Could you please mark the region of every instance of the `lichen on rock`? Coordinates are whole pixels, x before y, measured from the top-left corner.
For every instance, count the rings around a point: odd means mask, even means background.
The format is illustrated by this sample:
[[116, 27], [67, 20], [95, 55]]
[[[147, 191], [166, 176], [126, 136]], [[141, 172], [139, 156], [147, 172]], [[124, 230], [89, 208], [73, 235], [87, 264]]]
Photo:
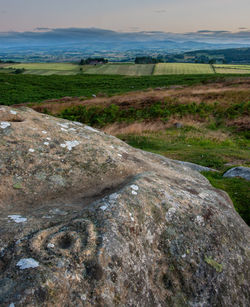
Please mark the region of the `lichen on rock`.
[[249, 302], [249, 228], [234, 209], [231, 200], [225, 192], [213, 188], [205, 177], [187, 166], [161, 156], [135, 149], [115, 138], [97, 130], [80, 124], [37, 113], [27, 108], [14, 109], [4, 106], [0, 110], [0, 121], [8, 124], [1, 124], [0, 135], [0, 217], [1, 221], [0, 240], [0, 306], [33, 306], [198, 306], [247, 306]]

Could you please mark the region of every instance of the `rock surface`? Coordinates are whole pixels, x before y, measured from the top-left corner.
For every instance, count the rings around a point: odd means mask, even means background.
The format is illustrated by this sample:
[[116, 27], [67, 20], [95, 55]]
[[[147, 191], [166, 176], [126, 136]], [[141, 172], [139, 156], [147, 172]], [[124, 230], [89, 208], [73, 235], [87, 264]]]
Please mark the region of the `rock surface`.
[[249, 228], [235, 211], [227, 194], [213, 188], [205, 178], [197, 172], [166, 158], [134, 149], [115, 138], [80, 124], [40, 114], [25, 108], [15, 110], [7, 107], [0, 107], [0, 295], [0, 306], [84, 306], [247, 306], [249, 302]]
[[235, 167], [230, 169], [226, 172], [224, 173], [223, 177], [228, 177], [230, 178], [235, 177], [239, 177], [247, 180], [250, 181], [250, 169], [249, 167], [245, 167], [239, 166], [241, 167]]
[[190, 168], [195, 171], [202, 172], [209, 172], [207, 171], [214, 172], [218, 172], [218, 171], [212, 168], [207, 167], [199, 165], [194, 163], [183, 161], [179, 161], [175, 160], [176, 163], [181, 165], [186, 166]]

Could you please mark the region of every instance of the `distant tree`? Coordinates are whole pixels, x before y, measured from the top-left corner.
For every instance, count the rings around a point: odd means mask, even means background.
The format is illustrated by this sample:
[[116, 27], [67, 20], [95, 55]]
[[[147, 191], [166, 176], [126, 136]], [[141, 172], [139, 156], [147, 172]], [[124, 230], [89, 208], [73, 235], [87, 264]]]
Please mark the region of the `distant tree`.
[[216, 59], [213, 58], [209, 60], [209, 64], [216, 64]]
[[204, 63], [209, 63], [209, 59], [210, 60], [208, 56], [202, 55], [200, 55], [195, 58], [195, 63], [201, 63], [206, 64]]
[[19, 63], [11, 60], [9, 60], [5, 61], [0, 59], [0, 63], [9, 63], [7, 64], [11, 63], [9, 64], [15, 63]]
[[85, 59], [81, 59], [79, 63], [79, 65], [87, 65], [92, 64], [96, 65], [97, 64], [104, 64], [108, 63], [108, 60], [104, 58], [90, 58], [92, 57]]
[[23, 68], [21, 69], [17, 69], [12, 73], [16, 74], [20, 74], [24, 73], [25, 69]]
[[164, 62], [162, 58], [155, 58], [148, 56], [143, 56], [139, 57], [136, 57], [135, 60], [135, 64], [153, 64], [160, 63]]

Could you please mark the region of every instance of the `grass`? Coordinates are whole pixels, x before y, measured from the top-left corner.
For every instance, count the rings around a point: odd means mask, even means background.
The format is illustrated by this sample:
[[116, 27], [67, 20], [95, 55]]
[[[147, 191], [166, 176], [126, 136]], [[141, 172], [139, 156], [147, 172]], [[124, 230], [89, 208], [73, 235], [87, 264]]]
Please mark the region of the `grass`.
[[61, 116], [70, 120], [83, 122], [93, 126], [97, 126], [102, 127], [108, 124], [118, 122], [133, 122], [141, 120], [146, 120], [159, 119], [166, 121], [172, 116], [177, 116], [182, 117], [189, 115], [197, 116], [201, 119], [212, 117], [221, 121], [224, 119], [234, 119], [242, 115], [246, 115], [250, 113], [250, 102], [235, 103], [229, 104], [226, 106], [222, 106], [216, 102], [213, 104], [207, 104], [203, 102], [199, 103], [192, 102], [194, 103], [181, 104], [175, 101], [171, 101], [165, 100], [166, 101], [148, 103], [148, 105], [135, 108], [136, 107], [131, 106], [127, 108], [123, 108], [120, 106], [113, 104], [106, 107], [100, 106], [75, 106], [67, 108], [62, 111]]
[[[241, 103], [241, 90], [239, 93], [239, 101], [235, 100], [219, 103], [218, 101], [206, 103], [204, 101], [200, 102], [189, 102], [181, 103], [177, 100], [171, 97], [167, 97], [162, 101], [147, 100], [146, 104], [136, 103], [134, 99], [128, 104], [111, 104], [106, 106], [102, 105], [80, 105], [66, 108], [57, 115], [70, 120], [79, 121], [95, 127], [103, 128], [107, 132], [111, 132], [135, 147], [154, 152], [175, 159], [196, 163], [222, 171], [227, 168], [226, 163], [250, 165], [250, 158], [249, 153], [250, 145], [248, 129], [248, 125], [250, 112], [250, 103], [245, 96]], [[181, 123], [181, 128], [176, 128], [174, 124], [176, 122]]]
[[233, 202], [236, 210], [241, 216], [250, 227], [250, 212], [249, 208], [250, 200], [249, 183], [247, 180], [239, 178], [224, 178], [222, 173], [205, 172], [202, 174], [204, 174], [213, 186], [219, 189], [225, 190], [229, 195]]
[[166, 156], [174, 159], [191, 162], [223, 171], [227, 168], [226, 163], [234, 163], [234, 161], [241, 161], [246, 165], [250, 165], [249, 149], [250, 145], [250, 141], [243, 137], [227, 134], [217, 130], [217, 133], [211, 133], [206, 127], [198, 128], [187, 126], [180, 129], [171, 128], [158, 132], [145, 132], [141, 135], [134, 134], [126, 135], [120, 135], [118, 136], [132, 146]]
[[211, 65], [207, 64], [202, 64], [182, 63], [160, 63], [155, 65], [154, 75], [159, 75], [178, 74], [214, 74], [214, 70], [212, 69]]
[[114, 75], [110, 76], [106, 75], [72, 75], [68, 76], [60, 75], [47, 76], [33, 75], [29, 75], [19, 74], [21, 75], [3, 74], [0, 73], [0, 104], [9, 105], [18, 104], [28, 102], [38, 102], [49, 99], [61, 98], [67, 96], [75, 97], [76, 96], [83, 96], [90, 97], [94, 94], [102, 93], [110, 96], [123, 93], [151, 88], [162, 87], [167, 87], [173, 85], [187, 85], [200, 84], [208, 82], [225, 80], [226, 76], [206, 75], [183, 75], [161, 76], [142, 76], [138, 77], [132, 76], [124, 76]]
[[173, 128], [158, 132], [145, 132], [140, 135], [136, 134], [129, 134], [117, 135], [123, 140], [132, 146], [148, 151], [156, 153], [174, 159], [191, 162], [219, 170], [219, 172], [207, 172], [203, 173], [214, 187], [221, 189], [227, 192], [231, 198], [237, 211], [248, 225], [250, 225], [250, 211], [249, 207], [250, 199], [250, 195], [249, 182], [244, 179], [238, 178], [224, 178], [223, 174], [228, 168], [227, 163], [236, 164], [240, 163], [241, 165], [250, 166], [250, 154], [249, 156], [250, 143], [249, 139], [239, 135], [224, 132], [220, 129], [213, 133], [210, 129], [203, 127], [199, 129], [192, 127], [184, 127], [180, 129]]

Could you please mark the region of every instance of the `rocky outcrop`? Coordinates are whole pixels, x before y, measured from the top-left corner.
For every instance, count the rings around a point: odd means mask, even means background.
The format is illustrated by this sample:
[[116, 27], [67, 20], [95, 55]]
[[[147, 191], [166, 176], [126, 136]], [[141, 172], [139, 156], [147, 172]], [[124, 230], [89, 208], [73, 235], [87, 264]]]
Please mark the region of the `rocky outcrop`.
[[235, 211], [227, 194], [213, 188], [203, 176], [186, 166], [160, 156], [134, 149], [116, 138], [80, 124], [40, 114], [25, 108], [16, 110], [8, 107], [0, 107], [0, 247], [0, 306], [33, 306], [247, 306], [249, 302], [249, 228]]
[[234, 177], [239, 177], [247, 180], [250, 181], [250, 169], [249, 167], [245, 167], [239, 166], [240, 167], [235, 167], [230, 169], [224, 173], [223, 177], [233, 178]]
[[218, 172], [218, 171], [212, 168], [207, 167], [199, 165], [194, 163], [183, 161], [179, 161], [175, 160], [176, 163], [181, 165], [186, 166], [190, 168], [195, 171], [202, 172]]

